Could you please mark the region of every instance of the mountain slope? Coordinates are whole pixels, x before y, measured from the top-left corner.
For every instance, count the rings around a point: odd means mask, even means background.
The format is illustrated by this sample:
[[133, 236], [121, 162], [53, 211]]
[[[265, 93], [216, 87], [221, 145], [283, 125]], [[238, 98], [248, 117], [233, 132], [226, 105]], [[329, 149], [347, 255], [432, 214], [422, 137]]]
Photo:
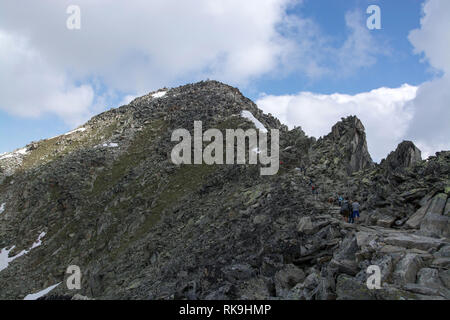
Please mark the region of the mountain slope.
[[[413, 146], [402, 146], [379, 165], [373, 163], [368, 153], [363, 124], [355, 117], [349, 117], [336, 124], [329, 135], [317, 141], [306, 136], [300, 127], [290, 131], [271, 115], [266, 115], [236, 89], [213, 80], [171, 89], [163, 89], [134, 100], [128, 105], [102, 113], [71, 133], [50, 139], [32, 143], [17, 152], [0, 157], [0, 204], [5, 204], [0, 217], [0, 248], [10, 249], [9, 258], [32, 247], [39, 235], [45, 232], [41, 245], [12, 261], [0, 273], [0, 299], [18, 299], [65, 280], [67, 265], [78, 265], [82, 272], [82, 288], [78, 291], [68, 290], [63, 283], [51, 292], [48, 297], [71, 297], [78, 293], [91, 298], [104, 299], [262, 299], [281, 298], [304, 299], [388, 298], [437, 299], [449, 298], [449, 231], [450, 153], [444, 151], [428, 161], [421, 161]], [[173, 165], [170, 160], [170, 153], [175, 144], [170, 138], [174, 129], [185, 128], [192, 132], [194, 121], [202, 121], [204, 128], [233, 129], [254, 127], [254, 123], [241, 115], [247, 110], [267, 128], [280, 129], [280, 170], [276, 176], [260, 176], [259, 165]], [[357, 198], [362, 206], [362, 224], [352, 225], [343, 222], [335, 205], [327, 200], [339, 194]], [[372, 264], [381, 265], [385, 289], [372, 291], [365, 288], [366, 268]], [[312, 196], [309, 184], [310, 179], [319, 189], [319, 196]], [[303, 165], [307, 167], [306, 176], [296, 168]]]

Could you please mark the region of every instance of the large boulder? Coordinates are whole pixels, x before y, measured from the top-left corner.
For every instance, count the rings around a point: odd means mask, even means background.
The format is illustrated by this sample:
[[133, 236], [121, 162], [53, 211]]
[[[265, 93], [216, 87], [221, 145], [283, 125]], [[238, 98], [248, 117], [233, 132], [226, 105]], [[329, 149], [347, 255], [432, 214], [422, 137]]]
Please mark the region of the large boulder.
[[358, 264], [356, 258], [356, 253], [358, 250], [358, 246], [356, 237], [348, 237], [343, 240], [339, 250], [334, 255], [330, 263], [330, 267], [337, 269], [341, 273], [342, 273], [354, 276], [358, 273]]
[[407, 234], [398, 233], [394, 234], [391, 234], [384, 239], [384, 242], [389, 245], [410, 249], [414, 248], [425, 251], [432, 250], [438, 250], [445, 243], [443, 240], [430, 237], [423, 236], [412, 234]]
[[417, 284], [416, 291], [419, 287], [423, 292], [417, 292], [433, 296], [441, 296], [446, 298], [450, 298], [450, 290], [448, 290], [442, 280], [444, 277], [445, 282], [445, 275], [446, 274], [442, 273], [443, 277], [440, 276], [440, 272], [436, 269], [430, 268], [423, 268], [418, 272], [417, 277]]
[[321, 283], [319, 275], [315, 272], [311, 272], [306, 278], [303, 282], [298, 284], [293, 288], [291, 290], [288, 295], [288, 299], [301, 300], [310, 300], [314, 298], [321, 288], [320, 285]]
[[322, 175], [332, 175], [335, 179], [339, 177], [344, 178], [358, 171], [374, 167], [374, 163], [368, 151], [365, 129], [360, 120], [355, 116], [351, 116], [343, 119], [332, 127], [332, 132], [320, 139], [312, 145], [309, 151], [309, 159], [310, 167], [307, 173], [315, 176]]
[[421, 222], [420, 229], [421, 234], [428, 236], [441, 237], [450, 237], [450, 217], [443, 214], [446, 206], [447, 199], [447, 195], [444, 193], [440, 193], [433, 198], [429, 207]]
[[350, 116], [333, 126], [330, 136], [337, 144], [343, 147], [344, 154], [348, 162], [347, 165], [347, 170], [349, 174], [373, 166], [373, 162], [368, 150], [366, 138], [365, 129], [361, 121], [355, 116]]
[[449, 289], [450, 289], [450, 270], [441, 270], [440, 272], [439, 270], [439, 275], [440, 279], [445, 286]]
[[439, 277], [439, 272], [437, 269], [427, 268], [423, 268], [418, 272], [417, 277], [417, 282], [418, 284], [429, 288], [433, 288], [438, 289], [442, 288], [442, 283]]
[[314, 230], [314, 227], [310, 217], [308, 216], [306, 217], [302, 217], [299, 222], [297, 226], [297, 230], [299, 233], [308, 234], [312, 234]]
[[391, 169], [401, 168], [405, 168], [413, 166], [413, 165], [422, 161], [421, 152], [414, 144], [413, 142], [409, 141], [404, 141], [399, 144], [396, 150], [390, 153], [384, 161], [382, 161], [382, 165], [384, 165]]
[[416, 282], [416, 277], [418, 272], [423, 265], [423, 261], [418, 254], [411, 253], [407, 253], [403, 259], [397, 264], [395, 271], [393, 275], [394, 281], [399, 284], [414, 283]]
[[354, 278], [350, 277], [347, 275], [341, 274], [337, 279], [336, 290], [337, 300], [372, 300], [376, 299], [375, 292], [377, 291], [368, 289], [366, 283], [359, 281]]
[[424, 218], [421, 224], [420, 231], [424, 235], [436, 237], [443, 237], [450, 238], [450, 217], [445, 216], [441, 215], [431, 214], [427, 214]]
[[394, 269], [394, 260], [391, 255], [384, 255], [382, 256], [377, 258], [373, 260], [372, 261], [372, 265], [375, 265], [380, 267], [381, 275], [381, 283], [383, 283], [387, 282], [390, 278]]
[[405, 226], [412, 229], [419, 229], [424, 217], [427, 212], [428, 206], [429, 208], [429, 202], [427, 205], [423, 206], [420, 208], [406, 221]]
[[432, 200], [430, 205], [427, 211], [427, 215], [429, 213], [431, 214], [442, 215], [446, 206], [447, 198], [447, 194], [443, 193], [438, 193], [440, 194], [435, 195]]
[[282, 296], [284, 291], [289, 290], [299, 283], [305, 279], [305, 274], [302, 269], [299, 268], [292, 264], [288, 264], [281, 270], [276, 273], [274, 279], [277, 296]]

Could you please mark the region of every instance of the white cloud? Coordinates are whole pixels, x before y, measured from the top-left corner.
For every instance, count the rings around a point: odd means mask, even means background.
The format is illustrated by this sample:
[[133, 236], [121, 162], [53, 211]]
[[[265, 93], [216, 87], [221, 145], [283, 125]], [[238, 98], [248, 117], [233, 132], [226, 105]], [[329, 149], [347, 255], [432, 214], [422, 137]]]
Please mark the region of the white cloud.
[[98, 76], [110, 87], [124, 91], [146, 92], [151, 88], [161, 87], [169, 82], [195, 74], [200, 77], [205, 74], [220, 75], [222, 79], [234, 82], [241, 82], [269, 71], [277, 65], [278, 56], [283, 49], [282, 36], [276, 31], [276, 26], [284, 21], [286, 7], [297, 1], [293, 0], [250, 0], [246, 1], [232, 0], [215, 1], [203, 0], [188, 1], [168, 0], [147, 1], [137, 0], [131, 5], [126, 1], [106, 0], [100, 1], [80, 0], [76, 2], [81, 8], [81, 30], [71, 31], [66, 29], [66, 8], [73, 1], [59, 1], [43, 0], [38, 3], [33, 1], [25, 7], [18, 5], [16, 1], [2, 1], [0, 8], [0, 28], [10, 32], [16, 32], [30, 39], [34, 48], [60, 69], [70, 70], [74, 76], [83, 77], [90, 75]]
[[127, 105], [139, 96], [133, 95], [126, 95], [121, 101], [118, 106]]
[[377, 60], [377, 55], [382, 54], [386, 55], [390, 50], [388, 46], [384, 46], [382, 51], [379, 44], [373, 37], [371, 31], [367, 28], [364, 16], [360, 11], [351, 11], [346, 14], [345, 18], [346, 24], [350, 31], [350, 34], [344, 43], [342, 47], [338, 49], [335, 55], [338, 60], [337, 62], [339, 66], [338, 73], [347, 75], [355, 72], [364, 67], [369, 67], [375, 64]]
[[[327, 134], [334, 123], [341, 117], [356, 114], [363, 122], [366, 128], [369, 150], [376, 161], [381, 160], [403, 140], [413, 140], [422, 152], [423, 159], [438, 151], [450, 149], [450, 106], [450, 0], [427, 0], [424, 4], [420, 28], [410, 32], [409, 39], [417, 54], [422, 54], [424, 59], [440, 76], [417, 87], [406, 85], [393, 89], [383, 88], [351, 96], [341, 94], [323, 95], [306, 92], [288, 96], [264, 96], [256, 103], [264, 110], [273, 114], [289, 126], [302, 126], [309, 135], [320, 136]], [[342, 66], [347, 62], [362, 67], [373, 63], [377, 49], [371, 45], [372, 39], [367, 35], [367, 31], [358, 27], [357, 19], [351, 18], [354, 13], [349, 13], [346, 18], [347, 24], [354, 31], [340, 50]]]
[[428, 62], [441, 75], [435, 79], [421, 85], [417, 93], [417, 97], [410, 104], [409, 108], [415, 110], [408, 135], [419, 142], [427, 155], [431, 155], [438, 151], [450, 149], [450, 74], [450, 1], [444, 0], [429, 0], [424, 3], [423, 10], [423, 15], [420, 28], [412, 31], [409, 36], [410, 41], [414, 47], [416, 53], [423, 54], [424, 60]]
[[264, 96], [256, 102], [259, 107], [267, 113], [271, 113], [291, 128], [301, 125], [307, 134], [317, 137], [326, 135], [331, 131], [331, 127], [341, 118], [353, 114], [358, 116], [362, 121], [366, 129], [369, 150], [375, 161], [379, 161], [397, 146], [407, 131], [409, 122], [412, 117], [412, 111], [407, 106], [407, 102], [415, 99], [417, 88], [409, 85], [404, 85], [398, 89], [382, 88], [354, 95], [338, 94], [325, 95], [308, 92], [301, 92], [295, 95], [277, 96]]
[[6, 110], [15, 115], [36, 117], [48, 112], [52, 112], [66, 119], [69, 124], [74, 124], [85, 118], [90, 114], [89, 107], [93, 101], [94, 93], [91, 87], [87, 85], [76, 86], [68, 79], [64, 73], [59, 71], [47, 63], [37, 51], [33, 49], [25, 39], [8, 35], [0, 30], [0, 109]]
[[426, 59], [432, 67], [450, 74], [450, 2], [446, 0], [427, 0], [423, 5], [423, 15], [421, 19], [421, 27], [410, 32], [409, 39], [415, 48], [416, 53], [423, 53]]
[[190, 1], [168, 0], [135, 0], [131, 6], [128, 1], [108, 0], [79, 0], [75, 3], [81, 8], [81, 30], [66, 29], [67, 9], [74, 1], [64, 0], [58, 1], [50, 0], [32, 1], [25, 6], [13, 0], [2, 0], [0, 4], [0, 63], [1, 75], [0, 108], [14, 114], [26, 116], [38, 116], [47, 112], [55, 113], [75, 126], [114, 100], [128, 101], [131, 96], [136, 96], [161, 87], [208, 78], [217, 79], [235, 85], [245, 86], [253, 79], [269, 74], [275, 76], [296, 72], [306, 73], [307, 78], [350, 73], [358, 68], [372, 65], [375, 61], [373, 41], [362, 20], [363, 13], [349, 13], [346, 17], [349, 34], [348, 39], [341, 45], [336, 46], [311, 19], [288, 14], [287, 9], [303, 1], [297, 0], [196, 0]]
[[[347, 36], [343, 43], [336, 45], [335, 40], [324, 34], [318, 25], [312, 20], [304, 17], [296, 16], [286, 16], [283, 25], [283, 31], [287, 38], [284, 41], [283, 51], [281, 54], [281, 63], [285, 72], [290, 72], [294, 71], [301, 72], [311, 79], [327, 76], [340, 77], [346, 77], [353, 74], [362, 68], [373, 66], [377, 61], [377, 56], [381, 54], [385, 55], [390, 53], [389, 45], [384, 44], [382, 49], [366, 26], [364, 13], [359, 10], [354, 10], [346, 13], [345, 18], [345, 22], [347, 30]], [[296, 41], [289, 41], [294, 38]]]
[[434, 156], [436, 152], [438, 152], [444, 150], [449, 150], [449, 145], [445, 143], [430, 143], [429, 141], [417, 140], [419, 141], [415, 141], [416, 146], [421, 150], [423, 159], [426, 159], [431, 156]]

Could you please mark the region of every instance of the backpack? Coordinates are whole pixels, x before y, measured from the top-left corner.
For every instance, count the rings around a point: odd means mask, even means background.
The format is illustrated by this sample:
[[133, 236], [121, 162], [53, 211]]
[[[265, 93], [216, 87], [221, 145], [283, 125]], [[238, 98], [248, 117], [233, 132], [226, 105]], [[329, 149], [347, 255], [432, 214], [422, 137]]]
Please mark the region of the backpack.
[[348, 214], [350, 211], [350, 206], [348, 201], [344, 201], [341, 208], [341, 213], [346, 214]]

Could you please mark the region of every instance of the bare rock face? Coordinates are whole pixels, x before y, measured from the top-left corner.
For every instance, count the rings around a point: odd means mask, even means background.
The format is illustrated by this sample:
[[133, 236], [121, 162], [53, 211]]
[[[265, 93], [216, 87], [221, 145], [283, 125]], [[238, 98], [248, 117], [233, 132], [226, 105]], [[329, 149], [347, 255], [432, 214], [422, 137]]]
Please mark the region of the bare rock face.
[[330, 141], [334, 146], [335, 150], [344, 162], [348, 174], [372, 167], [374, 164], [368, 150], [366, 138], [365, 129], [361, 121], [355, 116], [350, 116], [343, 119], [332, 127], [332, 132], [323, 139]]
[[[420, 151], [406, 141], [380, 165], [373, 163], [368, 151], [364, 127], [357, 117], [351, 116], [337, 123], [328, 135], [318, 140], [307, 136], [300, 127], [289, 130], [270, 114], [265, 114], [235, 88], [212, 80], [158, 91], [136, 99], [128, 105], [104, 112], [70, 133], [37, 142], [0, 157], [0, 299], [19, 299], [66, 281], [65, 269], [70, 265], [78, 265], [82, 272], [81, 289], [75, 292], [60, 284], [43, 299], [321, 299], [450, 299], [450, 212], [450, 151], [440, 152], [426, 161], [420, 161]], [[242, 115], [246, 110], [267, 128], [280, 129], [280, 170], [275, 176], [261, 176], [257, 165], [174, 165], [170, 160], [170, 153], [176, 142], [171, 141], [172, 132], [181, 127], [191, 131], [194, 121], [201, 120], [204, 128], [247, 129], [256, 125]], [[361, 204], [361, 218], [355, 225], [343, 221], [336, 199], [336, 195], [346, 195]], [[368, 266], [380, 266], [381, 277], [380, 290], [370, 290], [366, 285]], [[312, 193], [312, 183], [320, 191]]]
[[[342, 122], [337, 124], [333, 129], [333, 135], [337, 130], [341, 130], [342, 126], [344, 129], [344, 135], [340, 137], [346, 139], [349, 144], [349, 148], [347, 150], [349, 153], [350, 158], [348, 170], [353, 172], [368, 168], [372, 166], [373, 162], [369, 153], [368, 150], [366, 138], [365, 129], [361, 121], [356, 117], [349, 117]], [[337, 129], [339, 124], [341, 128]]]
[[402, 168], [407, 168], [412, 166], [422, 161], [421, 152], [414, 144], [413, 142], [409, 141], [404, 141], [399, 144], [396, 150], [390, 153], [386, 159], [382, 161], [382, 164], [386, 166], [391, 169]]

